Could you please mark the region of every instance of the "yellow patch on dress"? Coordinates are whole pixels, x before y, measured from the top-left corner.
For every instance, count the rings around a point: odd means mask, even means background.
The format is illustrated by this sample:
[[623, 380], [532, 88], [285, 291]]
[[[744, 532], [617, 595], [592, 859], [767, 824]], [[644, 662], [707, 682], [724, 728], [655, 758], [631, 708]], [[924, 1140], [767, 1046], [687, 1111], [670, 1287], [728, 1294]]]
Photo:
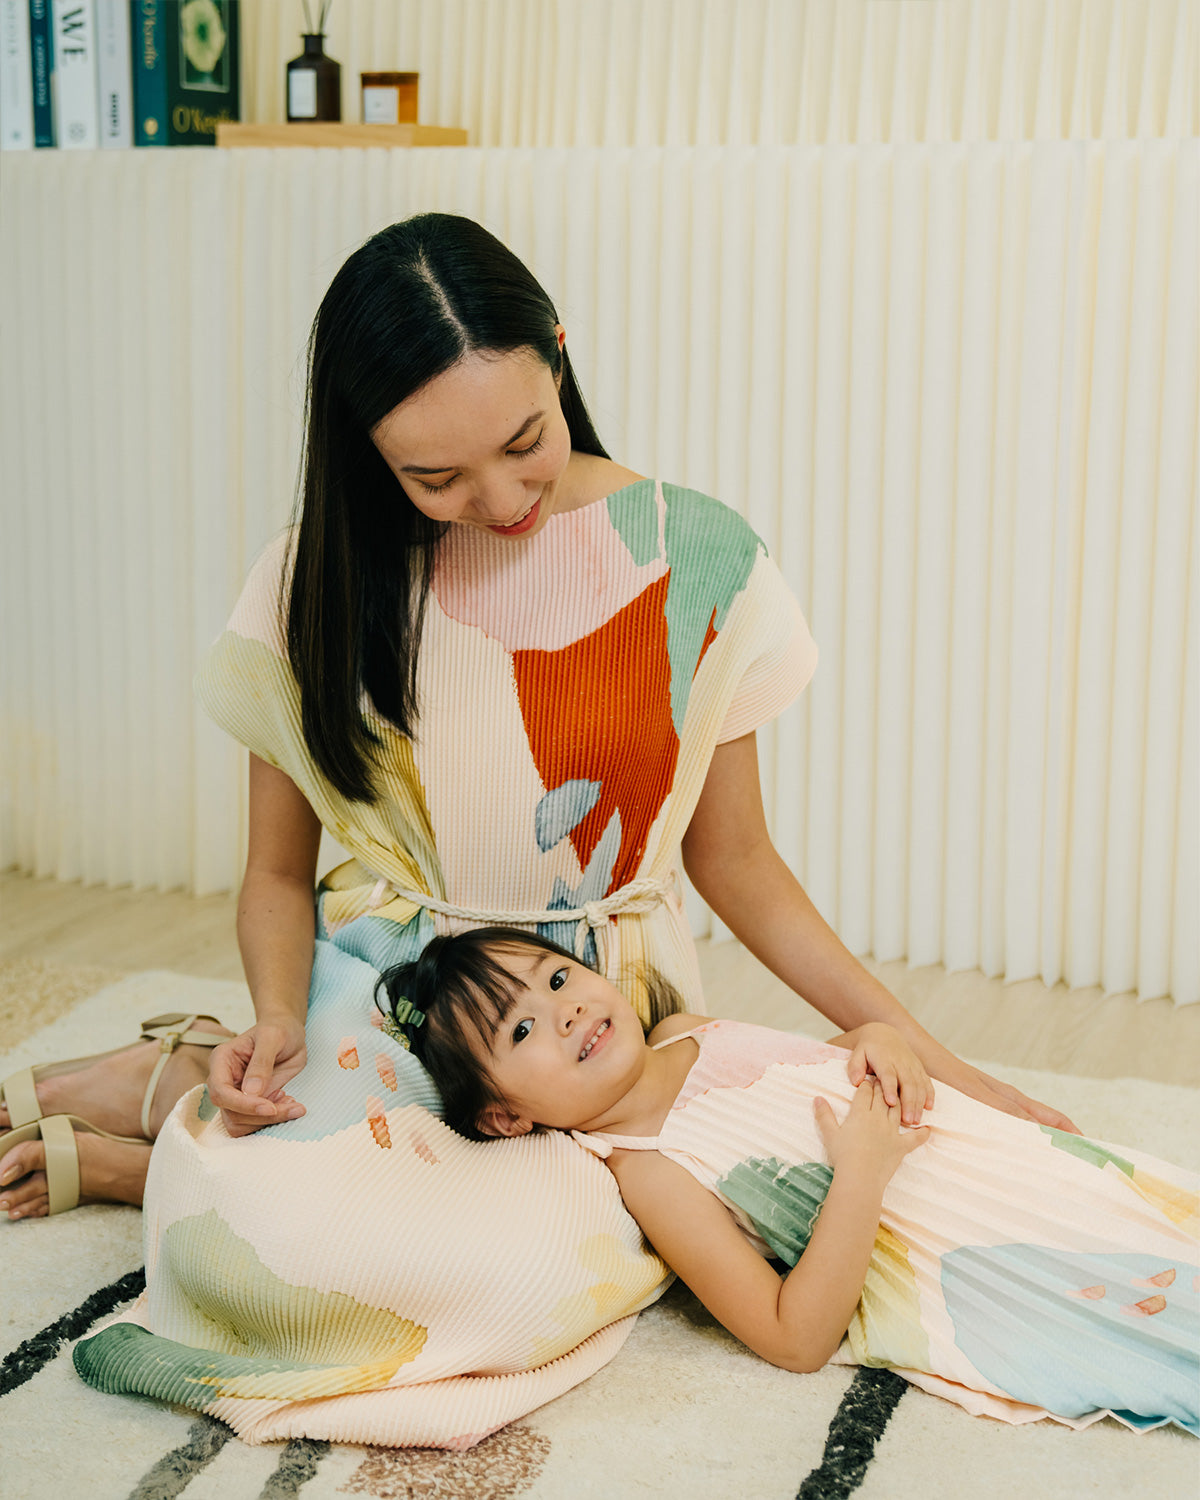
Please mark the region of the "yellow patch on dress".
[[847, 1334], [856, 1360], [860, 1365], [926, 1369], [929, 1364], [928, 1337], [921, 1324], [919, 1297], [907, 1247], [893, 1232], [879, 1225], [862, 1293]]

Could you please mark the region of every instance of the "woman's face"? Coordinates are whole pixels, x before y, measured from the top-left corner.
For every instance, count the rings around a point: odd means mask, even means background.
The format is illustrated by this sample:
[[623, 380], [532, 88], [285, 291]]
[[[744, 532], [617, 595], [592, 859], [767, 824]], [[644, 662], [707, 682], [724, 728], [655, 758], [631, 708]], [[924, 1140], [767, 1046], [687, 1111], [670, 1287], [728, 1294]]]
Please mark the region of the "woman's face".
[[559, 402], [557, 384], [548, 366], [530, 349], [501, 354], [471, 354], [420, 389], [381, 420], [371, 432], [373, 442], [416, 508], [434, 520], [478, 527], [502, 536], [532, 536], [555, 510], [559, 485], [570, 457], [570, 435]]

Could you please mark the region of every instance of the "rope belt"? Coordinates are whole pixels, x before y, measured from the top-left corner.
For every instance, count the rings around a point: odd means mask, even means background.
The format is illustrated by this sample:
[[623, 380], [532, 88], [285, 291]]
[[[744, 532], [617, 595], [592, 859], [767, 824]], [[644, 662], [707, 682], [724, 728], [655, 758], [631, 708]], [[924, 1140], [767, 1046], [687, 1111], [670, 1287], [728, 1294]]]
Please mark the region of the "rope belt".
[[675, 880], [673, 871], [669, 880], [645, 878], [632, 881], [605, 897], [571, 908], [512, 910], [472, 908], [440, 901], [426, 894], [402, 888], [380, 877], [367, 903], [368, 910], [376, 910], [392, 894], [428, 911], [480, 925], [528, 926], [554, 923], [575, 922], [577, 926], [574, 948], [578, 958], [583, 959], [589, 932], [594, 935], [598, 956], [607, 974], [608, 945], [605, 940], [610, 919], [615, 916], [646, 913], [662, 903], [674, 889]]

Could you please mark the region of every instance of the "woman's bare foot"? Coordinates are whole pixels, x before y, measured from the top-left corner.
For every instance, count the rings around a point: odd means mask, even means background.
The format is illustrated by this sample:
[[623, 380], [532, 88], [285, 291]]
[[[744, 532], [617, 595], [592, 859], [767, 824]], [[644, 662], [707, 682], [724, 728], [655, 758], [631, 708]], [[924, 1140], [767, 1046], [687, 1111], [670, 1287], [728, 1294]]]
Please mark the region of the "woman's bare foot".
[[[69, 1069], [47, 1070], [37, 1080], [36, 1093], [43, 1115], [66, 1113], [80, 1116], [99, 1129], [115, 1134], [142, 1138], [141, 1110], [149, 1079], [162, 1050], [156, 1040], [141, 1040], [128, 1047], [90, 1059]], [[168, 1115], [185, 1092], [207, 1079], [211, 1048], [185, 1044], [176, 1047], [158, 1080], [150, 1116], [150, 1140], [155, 1139]], [[192, 1029], [227, 1037], [235, 1034], [209, 1018], [198, 1017]], [[0, 1103], [0, 1132], [10, 1129], [8, 1109]]]
[[[79, 1158], [81, 1203], [99, 1201], [141, 1204], [151, 1152], [151, 1144], [116, 1142], [92, 1133], [77, 1130], [75, 1137]], [[48, 1190], [45, 1172], [45, 1144], [40, 1140], [26, 1141], [5, 1154], [0, 1136], [0, 1211], [13, 1220], [46, 1216], [49, 1208]]]
[[[158, 1041], [140, 1040], [133, 1045], [68, 1068], [41, 1074], [35, 1089], [43, 1115], [72, 1114], [111, 1134], [138, 1138], [128, 1144], [79, 1130], [75, 1133], [80, 1165], [81, 1202], [100, 1200], [141, 1204], [151, 1142], [142, 1143], [141, 1110], [150, 1076], [162, 1051]], [[48, 1212], [44, 1143], [39, 1140], [27, 1141], [5, 1153], [4, 1134], [0, 1134], [0, 1213], [7, 1212], [10, 1219], [43, 1216]], [[156, 1138], [165, 1120], [182, 1095], [207, 1079], [211, 1048], [182, 1043], [170, 1055], [158, 1081], [150, 1113], [150, 1141]], [[199, 1017], [192, 1028], [226, 1037], [235, 1034], [207, 1018]], [[9, 1110], [0, 1104], [0, 1133], [10, 1129]]]

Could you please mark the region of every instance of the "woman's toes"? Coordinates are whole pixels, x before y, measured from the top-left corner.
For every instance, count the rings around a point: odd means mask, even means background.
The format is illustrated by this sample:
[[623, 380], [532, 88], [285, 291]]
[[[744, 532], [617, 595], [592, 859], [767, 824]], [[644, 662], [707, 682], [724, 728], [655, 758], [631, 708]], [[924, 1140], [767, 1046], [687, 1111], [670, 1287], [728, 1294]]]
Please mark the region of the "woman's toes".
[[48, 1210], [48, 1187], [44, 1167], [44, 1146], [39, 1141], [26, 1143], [7, 1155], [0, 1163], [0, 1178], [8, 1179], [0, 1192], [0, 1213], [6, 1213], [11, 1220], [45, 1215]]

